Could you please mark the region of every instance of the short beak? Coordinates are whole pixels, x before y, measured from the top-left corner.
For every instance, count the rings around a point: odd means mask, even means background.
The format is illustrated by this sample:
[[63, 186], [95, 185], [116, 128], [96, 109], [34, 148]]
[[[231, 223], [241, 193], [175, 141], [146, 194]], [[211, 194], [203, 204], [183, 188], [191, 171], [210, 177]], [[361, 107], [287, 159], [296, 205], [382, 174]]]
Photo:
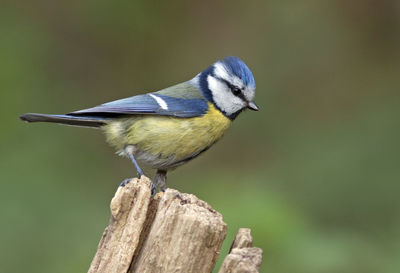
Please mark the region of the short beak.
[[250, 103], [249, 101], [247, 108], [248, 108], [254, 111], [258, 111], [259, 109], [257, 105], [256, 106], [255, 102], [251, 101]]

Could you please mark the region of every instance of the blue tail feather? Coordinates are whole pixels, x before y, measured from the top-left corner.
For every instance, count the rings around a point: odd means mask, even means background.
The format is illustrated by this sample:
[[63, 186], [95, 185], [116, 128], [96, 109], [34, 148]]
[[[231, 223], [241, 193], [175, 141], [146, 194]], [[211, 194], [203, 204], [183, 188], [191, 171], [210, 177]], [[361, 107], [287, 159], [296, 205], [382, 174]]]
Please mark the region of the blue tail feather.
[[31, 113], [20, 115], [20, 119], [27, 122], [47, 122], [63, 124], [76, 126], [91, 127], [100, 127], [106, 124], [110, 119], [104, 117], [92, 116], [82, 116], [60, 115], [43, 114]]

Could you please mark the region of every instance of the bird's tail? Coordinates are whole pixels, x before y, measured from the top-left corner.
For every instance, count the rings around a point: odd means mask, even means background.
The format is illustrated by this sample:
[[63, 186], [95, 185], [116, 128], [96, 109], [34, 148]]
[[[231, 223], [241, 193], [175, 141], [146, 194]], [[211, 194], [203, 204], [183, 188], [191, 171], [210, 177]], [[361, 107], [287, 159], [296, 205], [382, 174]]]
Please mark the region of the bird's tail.
[[47, 122], [63, 124], [75, 126], [92, 127], [100, 127], [106, 124], [110, 120], [104, 117], [94, 116], [75, 116], [67, 114], [68, 115], [56, 115], [46, 114], [28, 113], [20, 116], [20, 119], [27, 122]]

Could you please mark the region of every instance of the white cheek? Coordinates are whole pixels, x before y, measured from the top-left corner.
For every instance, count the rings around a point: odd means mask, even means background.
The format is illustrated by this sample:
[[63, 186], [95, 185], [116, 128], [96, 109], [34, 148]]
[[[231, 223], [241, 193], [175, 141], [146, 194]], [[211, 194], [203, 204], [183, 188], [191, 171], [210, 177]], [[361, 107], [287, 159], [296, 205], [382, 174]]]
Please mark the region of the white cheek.
[[229, 115], [230, 115], [246, 107], [246, 103], [238, 97], [232, 94], [231, 90], [222, 82], [209, 75], [207, 79], [209, 88], [212, 94], [215, 104], [222, 110]]
[[209, 88], [214, 96], [217, 93], [226, 93], [228, 90], [227, 86], [222, 82], [213, 77], [214, 76], [209, 75], [207, 78]]

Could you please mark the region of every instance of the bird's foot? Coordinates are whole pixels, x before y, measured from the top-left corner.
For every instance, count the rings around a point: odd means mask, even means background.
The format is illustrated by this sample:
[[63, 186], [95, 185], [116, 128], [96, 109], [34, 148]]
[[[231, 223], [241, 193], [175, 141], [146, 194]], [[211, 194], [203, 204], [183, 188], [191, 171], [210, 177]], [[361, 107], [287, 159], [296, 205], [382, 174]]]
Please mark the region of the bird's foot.
[[119, 185], [119, 187], [124, 187], [133, 179], [131, 178], [126, 178], [128, 179], [124, 179]]
[[[128, 179], [124, 179], [119, 185], [119, 187], [124, 187], [134, 178], [126, 178]], [[153, 198], [156, 193], [156, 187], [154, 183], [152, 181], [151, 183], [151, 198], [152, 196]], [[166, 189], [161, 190], [164, 192], [165, 190]], [[140, 175], [139, 178], [140, 180]]]
[[154, 183], [152, 181], [151, 184], [151, 197], [154, 197], [156, 193], [156, 187]]
[[166, 188], [166, 171], [162, 170], [158, 170], [155, 177], [154, 176], [153, 182], [154, 180], [153, 185], [155, 182], [155, 184], [159, 189], [161, 192], [165, 192]]

